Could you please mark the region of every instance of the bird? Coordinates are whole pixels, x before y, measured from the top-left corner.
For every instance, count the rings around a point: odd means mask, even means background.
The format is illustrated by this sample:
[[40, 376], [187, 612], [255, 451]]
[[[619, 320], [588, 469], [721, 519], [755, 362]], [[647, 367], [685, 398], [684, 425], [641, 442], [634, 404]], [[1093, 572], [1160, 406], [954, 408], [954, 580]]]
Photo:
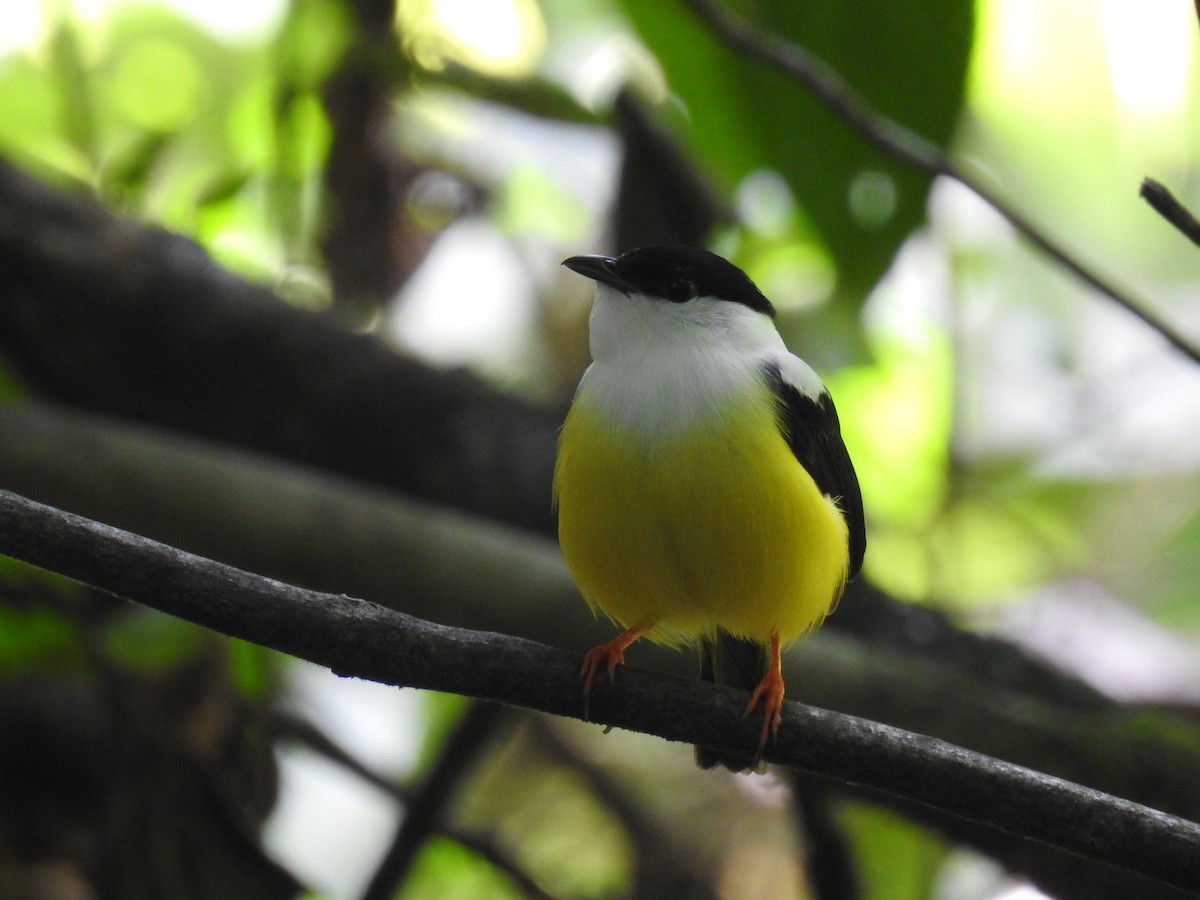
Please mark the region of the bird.
[[821, 624], [862, 566], [866, 545], [862, 495], [831, 397], [815, 370], [788, 350], [775, 327], [775, 307], [741, 269], [715, 253], [689, 246], [655, 245], [613, 255], [573, 255], [562, 264], [596, 284], [588, 325], [591, 362], [579, 383], [559, 435], [553, 485], [561, 553], [584, 600], [623, 629], [617, 637], [588, 651], [581, 672], [585, 705], [600, 672], [611, 680], [629, 645], [642, 638], [670, 646], [699, 645], [703, 680], [751, 690], [743, 718], [763, 706], [757, 746], [735, 752], [696, 747], [696, 761], [703, 769], [722, 765], [732, 771], [761, 770], [761, 755], [780, 725], [784, 692], [782, 650]]

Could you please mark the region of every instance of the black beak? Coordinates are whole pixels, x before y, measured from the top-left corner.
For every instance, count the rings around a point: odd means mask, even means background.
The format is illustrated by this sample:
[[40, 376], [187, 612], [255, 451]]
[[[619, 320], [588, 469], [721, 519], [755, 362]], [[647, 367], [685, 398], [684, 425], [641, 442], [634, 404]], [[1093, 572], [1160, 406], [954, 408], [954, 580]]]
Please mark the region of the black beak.
[[616, 258], [599, 255], [583, 255], [571, 257], [563, 261], [563, 265], [576, 272], [599, 283], [610, 287], [627, 295], [636, 292], [636, 288], [616, 272], [614, 267], [617, 262]]

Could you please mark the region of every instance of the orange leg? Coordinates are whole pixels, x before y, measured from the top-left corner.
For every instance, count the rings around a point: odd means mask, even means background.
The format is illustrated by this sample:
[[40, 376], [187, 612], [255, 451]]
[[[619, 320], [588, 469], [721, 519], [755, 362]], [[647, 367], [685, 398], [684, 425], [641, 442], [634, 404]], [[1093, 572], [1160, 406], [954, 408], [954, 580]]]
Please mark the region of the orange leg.
[[763, 720], [759, 737], [758, 753], [760, 757], [768, 739], [774, 737], [781, 720], [785, 688], [782, 674], [780, 640], [777, 633], [772, 633], [770, 643], [770, 660], [766, 674], [753, 692], [742, 716], [750, 715], [762, 701], [764, 707]]
[[611, 683], [616, 666], [624, 663], [624, 651], [637, 640], [651, 627], [649, 623], [639, 623], [627, 629], [611, 641], [593, 648], [585, 655], [581, 673], [583, 677], [584, 711], [586, 719], [588, 698], [597, 674], [601, 668], [605, 669]]

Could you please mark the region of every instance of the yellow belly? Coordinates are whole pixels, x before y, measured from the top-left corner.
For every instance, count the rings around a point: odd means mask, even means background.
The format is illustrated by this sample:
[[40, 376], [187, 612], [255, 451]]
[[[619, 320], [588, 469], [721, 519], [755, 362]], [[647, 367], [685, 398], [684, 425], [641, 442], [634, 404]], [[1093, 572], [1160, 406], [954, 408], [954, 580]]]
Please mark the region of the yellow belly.
[[841, 594], [848, 568], [847, 525], [833, 501], [823, 495], [792, 453], [778, 429], [769, 401], [747, 404], [736, 417], [720, 410], [674, 437], [658, 437], [652, 444], [605, 421], [577, 400], [563, 427], [555, 476], [561, 549], [584, 598], [624, 627], [653, 621], [648, 637], [663, 643], [679, 643], [721, 630], [765, 642], [773, 632], [786, 644], [820, 623]]

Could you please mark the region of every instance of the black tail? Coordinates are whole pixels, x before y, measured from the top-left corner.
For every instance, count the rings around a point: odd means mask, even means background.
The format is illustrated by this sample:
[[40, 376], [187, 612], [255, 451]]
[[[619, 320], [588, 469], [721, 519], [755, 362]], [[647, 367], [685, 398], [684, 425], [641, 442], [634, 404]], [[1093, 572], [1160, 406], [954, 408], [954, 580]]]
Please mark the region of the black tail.
[[[708, 682], [736, 687], [751, 691], [756, 688], [766, 673], [768, 664], [767, 648], [763, 644], [730, 635], [719, 631], [715, 637], [704, 639], [701, 646], [701, 678]], [[695, 750], [696, 761], [701, 768], [710, 769], [720, 764], [735, 772], [757, 769], [759, 763], [757, 749], [748, 749], [744, 752], [723, 752], [697, 746]]]

